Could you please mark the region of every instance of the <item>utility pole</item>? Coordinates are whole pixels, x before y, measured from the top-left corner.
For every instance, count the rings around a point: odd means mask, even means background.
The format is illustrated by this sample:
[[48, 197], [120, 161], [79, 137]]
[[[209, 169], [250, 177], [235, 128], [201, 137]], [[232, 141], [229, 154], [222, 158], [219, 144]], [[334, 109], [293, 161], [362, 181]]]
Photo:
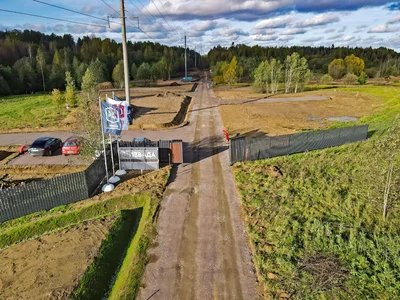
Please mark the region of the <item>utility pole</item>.
[[195, 55], [194, 57], [195, 61], [195, 69], [197, 69], [197, 65], [196, 56], [196, 45], [194, 50], [195, 50], [194, 56]]
[[[189, 76], [187, 74], [187, 53], [186, 38], [186, 31], [185, 33], [184, 39], [185, 47], [185, 77]], [[124, 0], [120, 0], [122, 1]]]
[[130, 101], [130, 95], [129, 76], [128, 55], [127, 51], [126, 36], [125, 12], [124, 5], [124, 0], [120, 0], [120, 11], [121, 15], [122, 33], [122, 41], [123, 55], [124, 69], [125, 89], [125, 100], [129, 105]]

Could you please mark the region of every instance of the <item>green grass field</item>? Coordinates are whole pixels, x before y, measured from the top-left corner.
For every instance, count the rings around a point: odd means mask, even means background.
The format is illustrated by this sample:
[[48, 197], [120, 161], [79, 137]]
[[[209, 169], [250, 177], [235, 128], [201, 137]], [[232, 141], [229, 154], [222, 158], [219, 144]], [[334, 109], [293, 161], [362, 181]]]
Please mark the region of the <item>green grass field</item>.
[[[381, 136], [367, 141], [324, 150], [246, 163], [236, 164], [234, 170], [237, 185], [241, 195], [250, 242], [259, 279], [264, 288], [265, 296], [274, 298], [287, 297], [294, 299], [396, 299], [400, 293], [400, 220], [398, 216], [400, 212], [400, 119]], [[387, 175], [391, 161], [396, 161], [391, 184], [387, 218], [383, 219], [384, 195]], [[398, 98], [394, 91], [388, 89], [387, 100]], [[393, 117], [376, 115], [370, 118], [377, 120]]]
[[4, 97], [0, 98], [0, 122], [2, 126], [1, 130], [13, 129], [18, 128], [18, 129], [33, 128], [56, 126], [59, 122], [65, 118], [68, 113], [64, 107], [61, 108], [60, 113], [56, 105], [51, 102], [51, 95], [40, 93], [33, 95], [23, 95]]

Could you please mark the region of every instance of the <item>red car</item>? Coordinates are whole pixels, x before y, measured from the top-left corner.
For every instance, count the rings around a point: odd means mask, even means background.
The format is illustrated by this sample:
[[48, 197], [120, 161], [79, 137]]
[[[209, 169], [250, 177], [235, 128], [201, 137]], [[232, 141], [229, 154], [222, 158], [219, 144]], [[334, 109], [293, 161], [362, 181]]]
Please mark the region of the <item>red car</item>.
[[62, 154], [64, 155], [68, 155], [79, 154], [80, 147], [79, 145], [79, 141], [77, 137], [69, 137], [64, 143], [62, 147]]

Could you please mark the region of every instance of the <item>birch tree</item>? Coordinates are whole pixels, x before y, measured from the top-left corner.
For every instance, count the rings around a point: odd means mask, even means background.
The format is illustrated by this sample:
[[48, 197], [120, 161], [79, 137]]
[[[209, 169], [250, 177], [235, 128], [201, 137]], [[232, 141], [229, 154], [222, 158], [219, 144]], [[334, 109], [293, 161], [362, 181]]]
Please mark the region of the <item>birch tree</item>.
[[273, 94], [277, 93], [278, 89], [278, 87], [282, 71], [282, 64], [278, 61], [273, 58], [272, 58], [270, 63], [269, 64], [269, 74], [270, 72], [269, 78], [270, 82], [271, 92]]
[[41, 49], [39, 47], [37, 53], [36, 57], [37, 65], [37, 66], [40, 72], [41, 72], [43, 88], [44, 92], [46, 92], [45, 79], [44, 74], [44, 70], [46, 63], [46, 61], [43, 53]]

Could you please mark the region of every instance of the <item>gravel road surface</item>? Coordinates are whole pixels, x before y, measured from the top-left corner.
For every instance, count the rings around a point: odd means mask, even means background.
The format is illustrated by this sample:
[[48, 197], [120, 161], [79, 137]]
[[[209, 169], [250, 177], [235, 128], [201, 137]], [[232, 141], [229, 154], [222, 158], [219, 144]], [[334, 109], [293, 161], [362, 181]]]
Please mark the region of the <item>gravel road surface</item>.
[[227, 147], [222, 136], [222, 122], [217, 109], [213, 104], [215, 100], [210, 95], [206, 84], [200, 85], [194, 100], [195, 104], [192, 115], [191, 128], [195, 128], [185, 157], [190, 163], [178, 167], [166, 192], [162, 205], [157, 227], [158, 235], [155, 247], [150, 250], [150, 262], [147, 266], [138, 299], [208, 299], [256, 299], [256, 281], [245, 229], [240, 214], [241, 206], [230, 167]]

